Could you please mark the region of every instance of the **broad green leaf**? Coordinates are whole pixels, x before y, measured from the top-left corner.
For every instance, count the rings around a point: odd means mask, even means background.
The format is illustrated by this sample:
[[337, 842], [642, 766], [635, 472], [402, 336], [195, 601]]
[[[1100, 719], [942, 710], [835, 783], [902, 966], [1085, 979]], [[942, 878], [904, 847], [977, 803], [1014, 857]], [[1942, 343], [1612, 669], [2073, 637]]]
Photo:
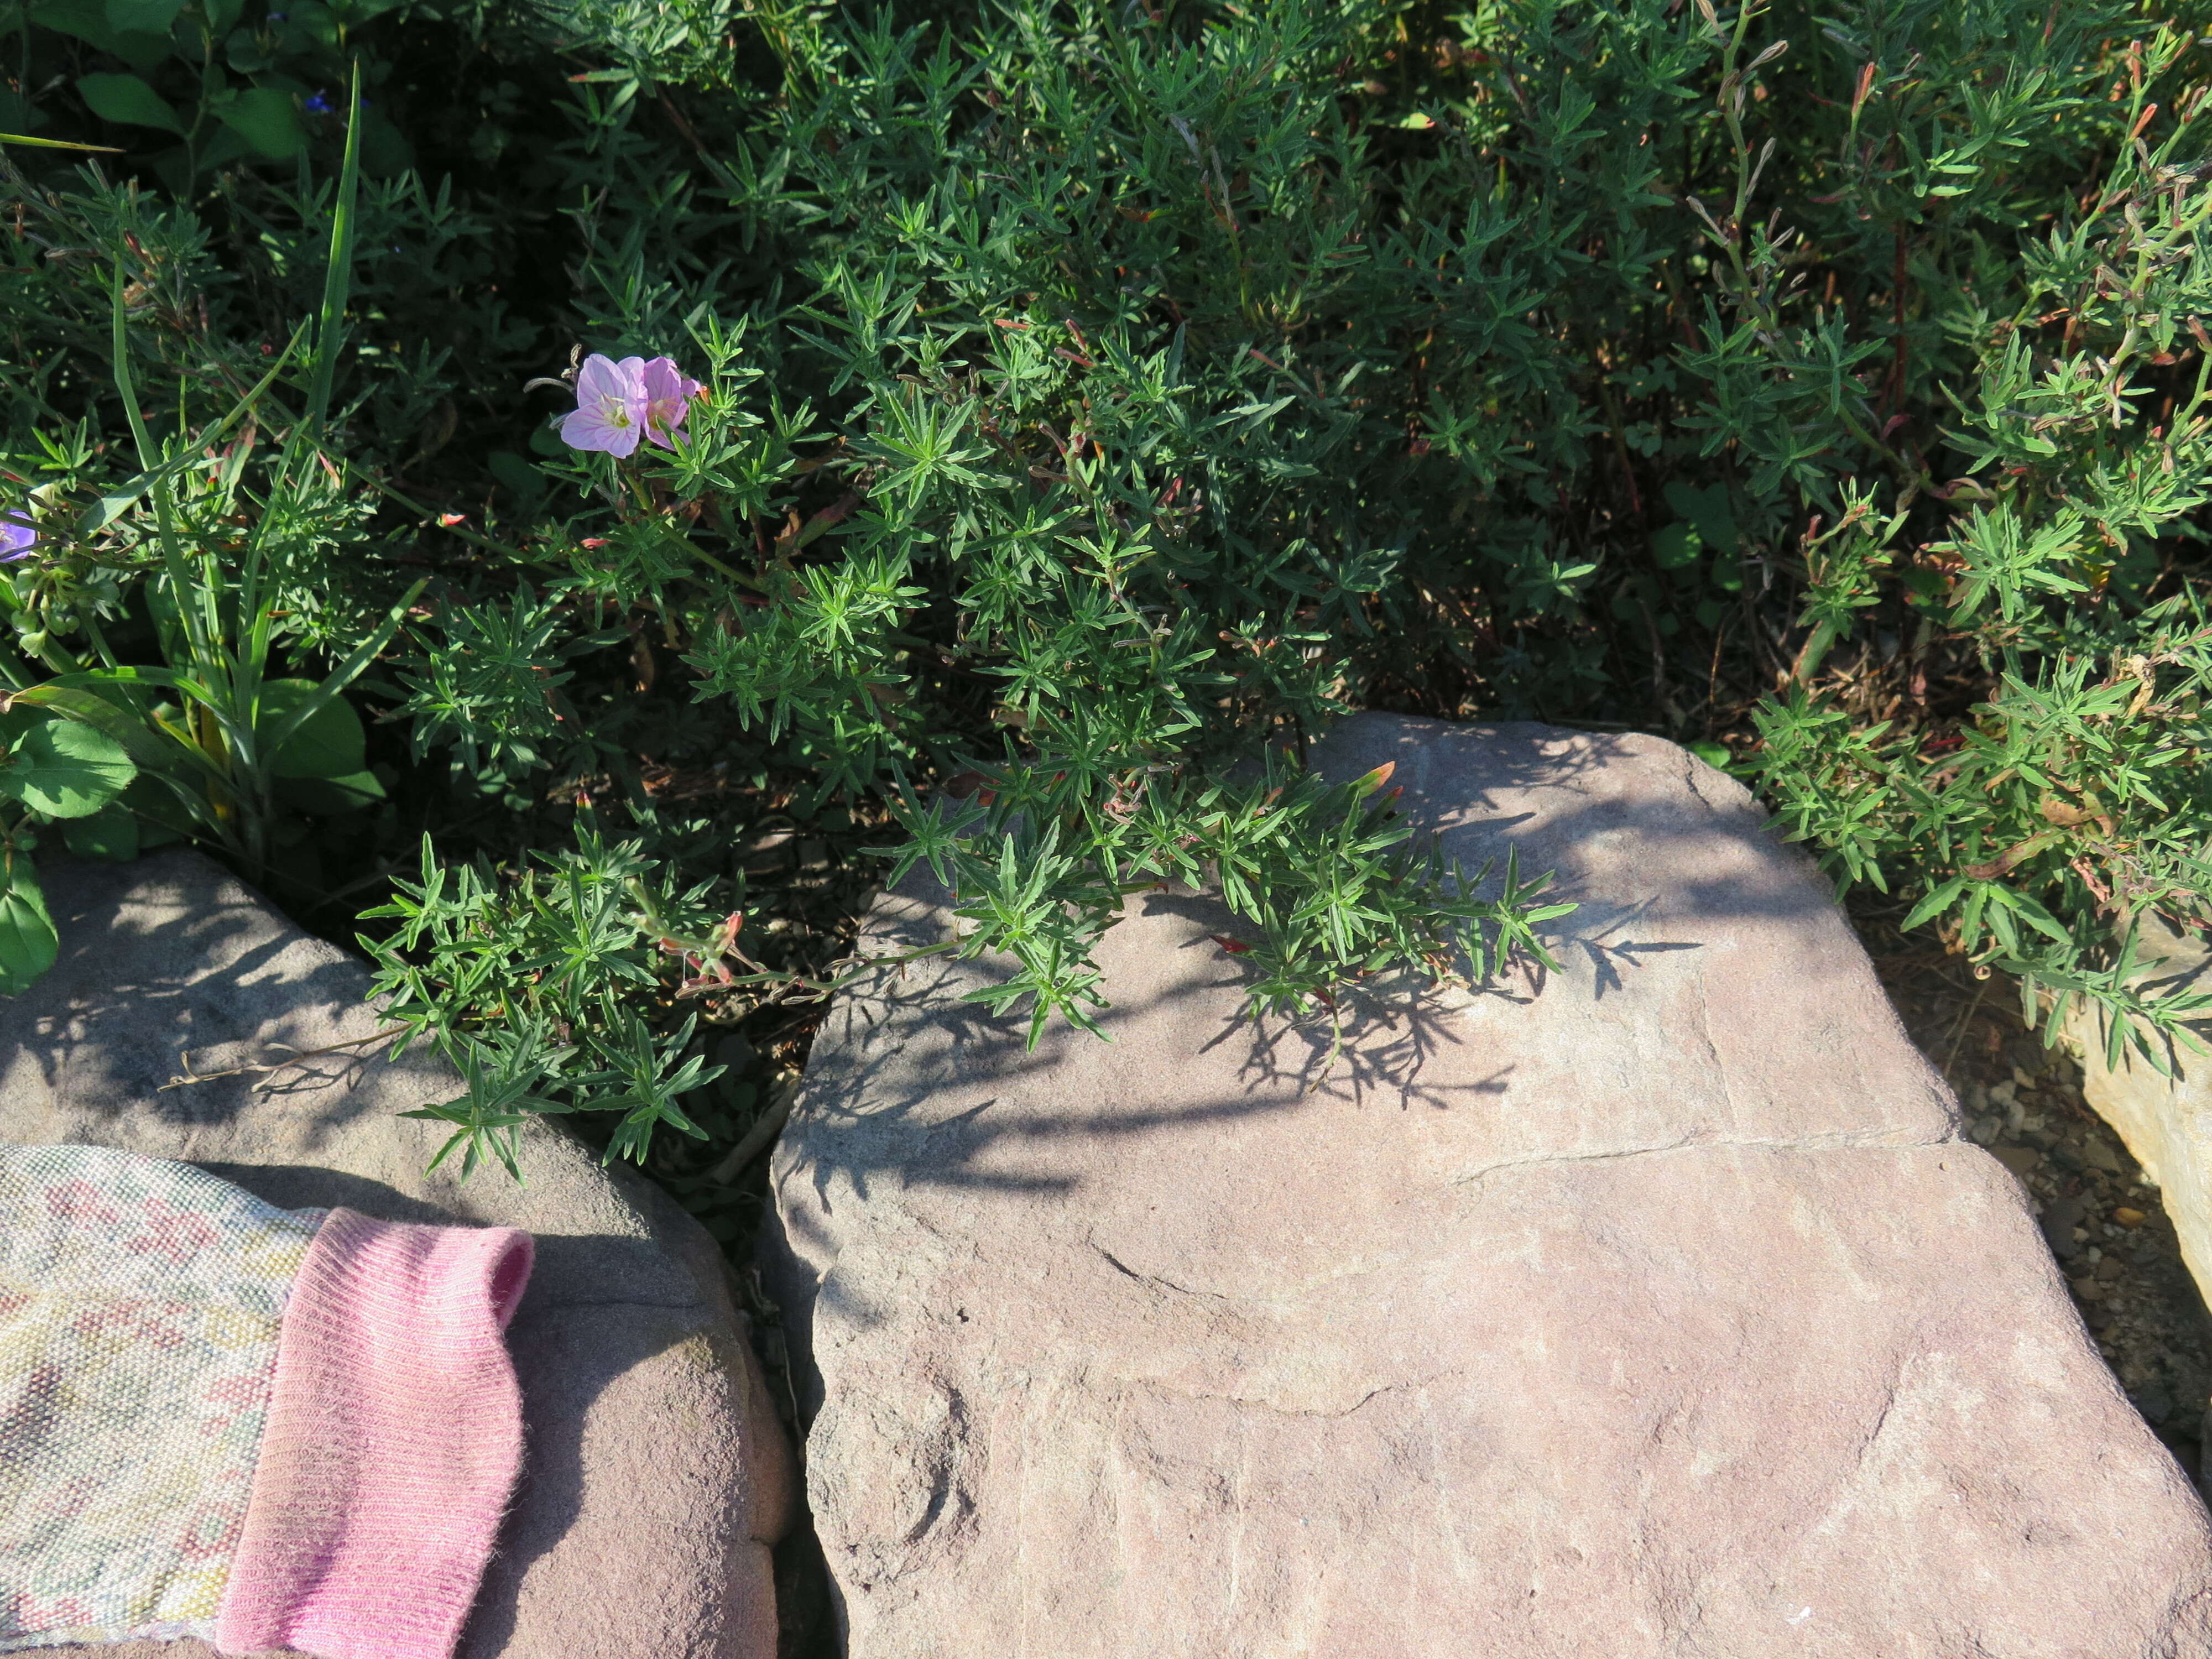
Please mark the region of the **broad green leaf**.
[[373, 772], [365, 770], [337, 777], [278, 777], [275, 793], [287, 805], [314, 816], [334, 816], [369, 807], [386, 799], [385, 789]]
[[137, 770], [122, 744], [101, 732], [76, 721], [48, 720], [32, 729], [15, 744], [9, 768], [0, 775], [0, 790], [51, 817], [87, 817], [108, 804], [131, 782]]
[[110, 122], [153, 127], [182, 136], [186, 129], [173, 107], [143, 80], [136, 75], [94, 74], [80, 78], [76, 86], [94, 113]]
[[1702, 740], [1690, 743], [1686, 745], [1690, 753], [1717, 770], [1728, 771], [1732, 763], [1732, 757], [1729, 750], [1723, 745], [1715, 742]]
[[[335, 779], [362, 772], [365, 766], [365, 734], [358, 714], [341, 697], [331, 697], [324, 702], [284, 738], [269, 762], [270, 774], [277, 778]], [[319, 688], [304, 678], [269, 681], [264, 687], [256, 730], [266, 733], [273, 731], [312, 700]]]
[[18, 856], [9, 861], [4, 890], [0, 890], [0, 994], [19, 994], [28, 988], [53, 965], [58, 956], [58, 935], [44, 902], [42, 890], [28, 859]]
[[184, 0], [106, 0], [105, 11], [109, 27], [118, 33], [135, 33], [152, 34], [167, 34], [183, 8]]
[[108, 21], [105, 0], [45, 0], [31, 10], [32, 22], [104, 46], [113, 33]]
[[270, 160], [289, 160], [299, 152], [305, 137], [293, 100], [283, 92], [264, 88], [246, 91], [220, 108], [219, 119], [247, 142], [258, 154]]
[[136, 815], [118, 802], [108, 805], [89, 817], [70, 820], [64, 826], [64, 839], [70, 853], [82, 859], [124, 863], [137, 857], [141, 850], [140, 825]]
[[1703, 552], [1703, 543], [1694, 527], [1687, 523], [1677, 523], [1663, 526], [1651, 535], [1650, 542], [1655, 561], [1662, 569], [1678, 569], [1694, 564]]
[[110, 25], [105, 0], [47, 0], [32, 9], [32, 22], [79, 39], [116, 57], [141, 73], [150, 72], [173, 55], [173, 44], [167, 32], [118, 31]]
[[215, 775], [214, 763], [198, 749], [167, 735], [151, 723], [141, 685], [174, 685], [177, 677], [159, 671], [126, 669], [101, 673], [71, 676], [36, 685], [12, 695], [13, 708], [47, 708], [98, 731], [117, 742], [140, 768], [186, 775]]
[[130, 809], [137, 823], [138, 847], [141, 854], [194, 839], [194, 821], [185, 808], [179, 791], [169, 781], [143, 772], [118, 802], [115, 810]]

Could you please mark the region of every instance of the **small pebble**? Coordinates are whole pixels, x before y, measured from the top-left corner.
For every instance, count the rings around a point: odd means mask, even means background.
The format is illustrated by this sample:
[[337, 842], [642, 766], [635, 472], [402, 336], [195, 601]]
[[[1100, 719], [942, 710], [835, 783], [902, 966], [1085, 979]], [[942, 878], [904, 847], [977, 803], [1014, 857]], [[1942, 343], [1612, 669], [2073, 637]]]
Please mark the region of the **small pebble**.
[[2124, 1227], [2130, 1229], [2141, 1226], [2148, 1218], [2146, 1212], [2132, 1207], [2122, 1206], [2118, 1207], [2112, 1212], [2113, 1218]]
[[2118, 1152], [2106, 1142], [2100, 1138], [2091, 1137], [2085, 1139], [2081, 1151], [2082, 1159], [2091, 1166], [2112, 1175], [2123, 1174], [2124, 1168]]

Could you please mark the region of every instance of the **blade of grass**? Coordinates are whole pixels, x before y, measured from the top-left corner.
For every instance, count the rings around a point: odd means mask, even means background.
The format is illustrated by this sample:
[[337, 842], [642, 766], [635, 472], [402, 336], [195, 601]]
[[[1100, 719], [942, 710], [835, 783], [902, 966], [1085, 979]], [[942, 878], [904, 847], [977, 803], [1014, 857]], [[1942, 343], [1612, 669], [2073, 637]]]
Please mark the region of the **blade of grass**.
[[357, 58], [352, 67], [349, 112], [343, 158], [337, 189], [324, 293], [318, 320], [316, 362], [304, 421], [311, 429], [319, 430], [327, 415], [344, 312], [349, 291], [352, 246], [360, 168], [360, 64]]
[[0, 133], [0, 143], [43, 148], [105, 154], [124, 154], [120, 148], [38, 137], [26, 135]]
[[[177, 456], [150, 471], [143, 471], [117, 489], [100, 495], [85, 512], [79, 522], [79, 534], [91, 535], [121, 516], [130, 505], [159, 483], [204, 461], [198, 453]], [[237, 401], [229, 413], [201, 434], [203, 449], [218, 444], [264, 395], [280, 373], [288, 365], [307, 330], [304, 322], [262, 379]], [[136, 402], [126, 393], [126, 407]], [[119, 337], [117, 348], [119, 356], [122, 348]], [[127, 366], [118, 378], [127, 376]]]
[[390, 642], [405, 620], [407, 613], [428, 584], [428, 577], [416, 580], [392, 608], [375, 632], [362, 641], [295, 711], [274, 725], [260, 739], [263, 753], [273, 756], [292, 735], [343, 691]]
[[113, 375], [143, 471], [155, 476], [149, 485], [155, 507], [164, 567], [178, 615], [185, 627], [194, 660], [205, 663], [212, 653], [204, 617], [195, 613], [193, 585], [178, 541], [170, 508], [169, 473], [152, 439], [138, 401], [128, 354], [127, 319], [123, 266], [118, 259], [113, 271], [112, 293]]
[[133, 437], [143, 472], [158, 472], [161, 465], [140, 408], [129, 362], [125, 274], [120, 259], [114, 266], [112, 282], [112, 346], [115, 381]]

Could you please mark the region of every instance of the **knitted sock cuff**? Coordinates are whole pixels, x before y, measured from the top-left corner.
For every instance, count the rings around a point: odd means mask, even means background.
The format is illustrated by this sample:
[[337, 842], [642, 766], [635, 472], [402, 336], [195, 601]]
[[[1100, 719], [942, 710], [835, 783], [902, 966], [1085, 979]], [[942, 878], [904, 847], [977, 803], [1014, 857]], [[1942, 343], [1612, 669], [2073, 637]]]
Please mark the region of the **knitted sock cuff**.
[[240, 1540], [217, 1621], [216, 1644], [227, 1653], [294, 1647], [334, 1659], [449, 1659], [473, 1600], [520, 1467], [522, 1442], [520, 1395], [501, 1335], [531, 1273], [530, 1236], [510, 1229], [468, 1229], [385, 1223], [343, 1208], [333, 1211], [312, 1243], [283, 1320], [268, 1419]]

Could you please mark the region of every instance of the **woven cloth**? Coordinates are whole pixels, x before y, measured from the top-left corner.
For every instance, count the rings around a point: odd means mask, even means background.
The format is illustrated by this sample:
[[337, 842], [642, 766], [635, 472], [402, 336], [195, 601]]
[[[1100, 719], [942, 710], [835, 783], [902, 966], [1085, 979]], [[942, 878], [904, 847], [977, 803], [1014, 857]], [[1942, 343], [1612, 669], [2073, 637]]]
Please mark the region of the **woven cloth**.
[[471, 1603], [520, 1462], [520, 1399], [502, 1335], [531, 1269], [532, 1241], [516, 1231], [385, 1223], [349, 1210], [283, 1212], [195, 1167], [92, 1146], [0, 1146], [0, 1649], [194, 1636], [232, 1654], [286, 1648], [335, 1659], [448, 1659]]

